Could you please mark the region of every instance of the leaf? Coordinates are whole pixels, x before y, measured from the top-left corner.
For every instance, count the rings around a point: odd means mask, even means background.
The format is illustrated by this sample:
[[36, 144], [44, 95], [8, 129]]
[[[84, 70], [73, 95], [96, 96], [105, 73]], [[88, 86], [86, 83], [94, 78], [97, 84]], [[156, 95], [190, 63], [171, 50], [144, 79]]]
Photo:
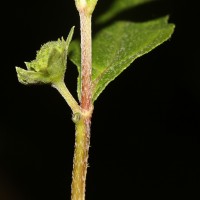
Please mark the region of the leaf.
[[[92, 97], [94, 102], [107, 85], [113, 80], [125, 69], [137, 58], [149, 52], [156, 47], [168, 39], [169, 39], [174, 29], [174, 24], [168, 24], [168, 17], [163, 17], [158, 19], [146, 22], [138, 23], [128, 22], [120, 21], [122, 22], [117, 22], [104, 29], [97, 34], [93, 41], [93, 47], [92, 80]], [[72, 62], [78, 66], [79, 74], [80, 72], [80, 49], [77, 41], [70, 44], [70, 53], [69, 55]], [[78, 89], [78, 93], [80, 97], [80, 82], [79, 80]]]
[[44, 83], [48, 84], [49, 83], [53, 83], [58, 81], [64, 79], [64, 75], [66, 70], [66, 66], [68, 50], [69, 44], [72, 38], [73, 32], [74, 32], [74, 28], [73, 26], [70, 32], [66, 41], [62, 38], [61, 40], [48, 42], [42, 46], [40, 50], [37, 52], [36, 59], [30, 62], [25, 62], [27, 69], [27, 70], [23, 69], [19, 67], [16, 67], [17, 74], [19, 82], [23, 84], [31, 84]]
[[96, 22], [100, 24], [103, 23], [104, 23], [110, 20], [116, 16], [118, 14], [124, 11], [132, 8], [139, 5], [153, 1], [155, 0], [113, 0], [111, 5], [110, 6], [105, 13], [101, 15], [97, 18]]

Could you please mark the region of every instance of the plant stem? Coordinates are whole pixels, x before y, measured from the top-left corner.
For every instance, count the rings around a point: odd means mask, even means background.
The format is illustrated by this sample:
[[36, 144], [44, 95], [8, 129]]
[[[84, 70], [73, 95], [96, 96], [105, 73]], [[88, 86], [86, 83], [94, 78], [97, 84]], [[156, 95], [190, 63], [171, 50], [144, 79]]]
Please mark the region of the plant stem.
[[89, 110], [91, 106], [92, 102], [91, 85], [92, 64], [92, 51], [91, 28], [91, 14], [88, 14], [83, 10], [79, 12], [80, 18], [81, 39], [81, 105], [82, 109], [87, 110]]
[[74, 115], [76, 113], [81, 113], [81, 109], [80, 107], [69, 91], [64, 82], [65, 81], [59, 81], [61, 82], [57, 82], [52, 85], [52, 86], [58, 90], [58, 91], [63, 97], [66, 101], [67, 103], [70, 107]]
[[83, 117], [76, 123], [76, 134], [75, 149], [73, 165], [72, 188], [71, 200], [85, 200], [85, 194], [86, 178], [88, 162], [88, 154], [90, 143], [90, 119]]
[[92, 44], [91, 37], [91, 15], [84, 11], [84, 9], [78, 12], [80, 16], [81, 36], [81, 106], [82, 112], [77, 122], [75, 122], [76, 126], [76, 133], [74, 159], [73, 164], [72, 187], [71, 200], [85, 200], [85, 196], [86, 178], [88, 162], [88, 155], [90, 143], [90, 135], [91, 117], [93, 108], [92, 101], [91, 83], [92, 65], [92, 47], [91, 42]]

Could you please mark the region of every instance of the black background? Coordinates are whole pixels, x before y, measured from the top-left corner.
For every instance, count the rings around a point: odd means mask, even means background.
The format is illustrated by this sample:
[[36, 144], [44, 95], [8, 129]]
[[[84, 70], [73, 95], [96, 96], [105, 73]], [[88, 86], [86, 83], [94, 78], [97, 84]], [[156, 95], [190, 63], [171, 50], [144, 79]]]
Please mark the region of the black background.
[[[191, 200], [200, 187], [200, 166], [199, 162], [200, 136], [200, 86], [199, 53], [198, 8], [197, 1], [175, 0], [157, 1], [119, 15], [115, 20], [126, 18], [133, 21], [142, 21], [170, 13], [170, 21], [176, 24], [175, 32], [171, 39], [147, 55], [137, 60], [113, 82], [109, 85], [96, 102], [93, 118], [90, 156], [87, 183], [87, 200], [117, 199], [145, 199], [149, 198], [164, 199], [177, 199], [188, 196]], [[24, 66], [23, 62], [34, 59], [36, 50], [40, 49], [40, 45], [50, 40], [55, 40], [62, 36], [66, 37], [71, 26], [76, 25], [75, 37], [79, 35], [79, 18], [73, 0], [64, 0], [54, 1], [50, 0], [34, 1], [12, 0], [7, 2], [1, 1], [1, 57], [0, 78], [1, 82], [0, 133], [0, 200], [59, 200], [70, 199], [70, 188], [74, 139], [74, 128], [71, 119], [71, 111], [56, 91], [48, 86], [24, 86], [18, 83], [14, 66]], [[70, 90], [76, 96], [76, 68], [69, 61], [66, 76], [66, 82]], [[107, 9], [111, 1], [99, 0], [94, 19], [103, 10]]]

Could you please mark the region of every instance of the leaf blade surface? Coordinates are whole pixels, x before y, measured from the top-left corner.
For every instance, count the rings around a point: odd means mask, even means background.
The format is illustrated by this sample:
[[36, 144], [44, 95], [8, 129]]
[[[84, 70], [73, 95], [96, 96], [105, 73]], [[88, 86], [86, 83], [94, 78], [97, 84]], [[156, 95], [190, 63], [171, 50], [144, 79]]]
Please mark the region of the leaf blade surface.
[[[113, 80], [124, 70], [137, 58], [149, 52], [170, 38], [173, 32], [174, 28], [174, 24], [168, 24], [168, 17], [161, 17], [163, 18], [156, 19], [146, 22], [142, 22], [138, 23], [123, 21], [119, 21], [105, 28], [96, 35], [93, 41], [93, 51], [92, 74], [92, 88], [93, 102], [97, 99], [100, 94], [112, 80]], [[70, 58], [78, 67], [79, 73], [80, 74], [80, 49], [78, 46], [78, 42], [74, 42], [74, 44], [70, 48], [72, 52]], [[78, 93], [80, 95], [80, 75], [79, 76]]]

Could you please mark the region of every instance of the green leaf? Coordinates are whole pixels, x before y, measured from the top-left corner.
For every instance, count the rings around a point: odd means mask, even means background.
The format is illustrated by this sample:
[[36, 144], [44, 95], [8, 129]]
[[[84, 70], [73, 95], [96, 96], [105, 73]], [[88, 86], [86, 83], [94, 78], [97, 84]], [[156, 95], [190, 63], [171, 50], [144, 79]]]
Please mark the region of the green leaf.
[[[117, 22], [104, 29], [97, 34], [93, 41], [93, 45], [92, 82], [92, 89], [93, 101], [95, 101], [100, 94], [111, 81], [113, 80], [125, 69], [137, 58], [149, 52], [156, 47], [165, 41], [169, 39], [174, 29], [174, 24], [168, 24], [168, 17], [163, 17], [158, 19], [146, 22], [138, 23], [128, 22], [120, 21], [122, 22]], [[79, 74], [80, 72], [80, 51], [79, 44], [77, 41], [70, 44], [70, 59], [78, 66]], [[80, 97], [80, 80], [79, 81], [78, 88], [78, 93]]]
[[61, 40], [49, 42], [43, 45], [39, 51], [37, 52], [36, 59], [30, 62], [25, 62], [27, 69], [27, 70], [17, 67], [16, 68], [18, 79], [22, 84], [26, 84], [49, 83], [54, 83], [61, 80], [64, 80], [64, 75], [66, 70], [66, 66], [68, 50], [69, 44], [71, 41], [74, 30], [73, 26], [70, 32], [66, 41], [62, 38]]
[[97, 18], [96, 22], [99, 23], [104, 23], [110, 20], [116, 16], [118, 14], [124, 11], [132, 8], [139, 5], [153, 1], [155, 0], [114, 0], [110, 6], [107, 10], [107, 11], [102, 14], [102, 15]]

